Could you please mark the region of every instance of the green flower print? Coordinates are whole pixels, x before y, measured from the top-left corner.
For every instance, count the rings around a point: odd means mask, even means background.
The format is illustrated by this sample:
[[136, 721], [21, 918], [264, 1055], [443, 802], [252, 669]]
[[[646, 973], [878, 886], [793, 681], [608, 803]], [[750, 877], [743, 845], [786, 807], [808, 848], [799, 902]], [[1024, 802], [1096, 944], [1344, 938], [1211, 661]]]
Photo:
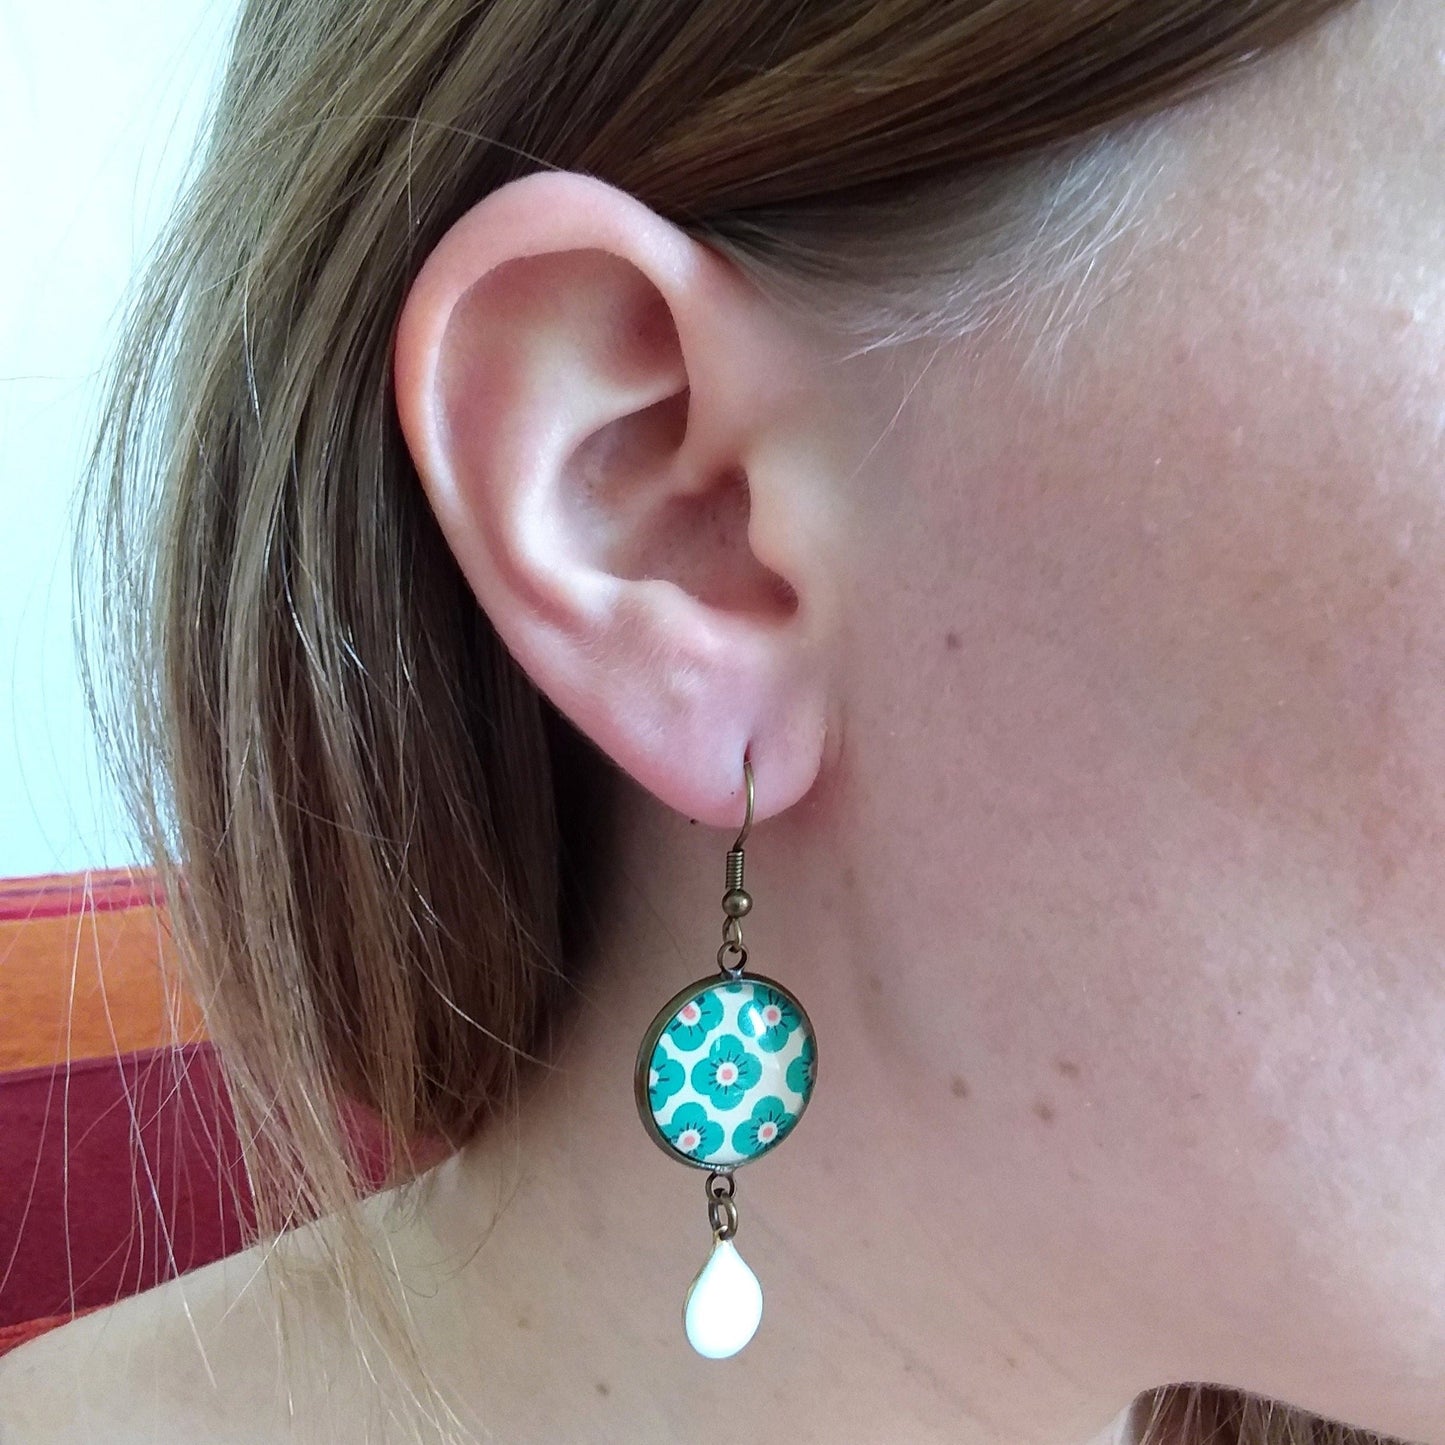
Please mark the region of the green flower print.
[[649, 1102], [654, 1113], [659, 1112], [670, 1098], [682, 1088], [685, 1081], [685, 1071], [682, 1064], [659, 1047], [653, 1052], [649, 1072]]
[[731, 1109], [740, 1101], [744, 1093], [759, 1081], [761, 1074], [761, 1063], [735, 1035], [724, 1034], [713, 1042], [707, 1058], [698, 1060], [691, 1072], [692, 1087], [699, 1093], [708, 1095], [718, 1110]]
[[695, 1158], [706, 1158], [716, 1152], [723, 1142], [723, 1128], [709, 1117], [702, 1106], [696, 1103], [687, 1103], [678, 1108], [669, 1122], [661, 1126], [664, 1135], [676, 1149]]
[[801, 1021], [798, 1010], [788, 998], [776, 990], [760, 985], [755, 988], [754, 997], [739, 1010], [738, 1024], [744, 1034], [757, 1040], [759, 1047], [768, 1052], [777, 1052], [785, 1046], [788, 1038], [798, 1027]]
[[795, 1116], [787, 1111], [782, 1100], [775, 1096], [767, 1096], [756, 1103], [749, 1118], [738, 1125], [732, 1135], [733, 1150], [750, 1159], [779, 1141], [795, 1123]]
[[811, 1092], [815, 1077], [815, 1048], [811, 1036], [804, 1038], [801, 1053], [790, 1062], [785, 1076], [787, 1087], [792, 1091], [805, 1097]]
[[689, 1052], [699, 1047], [709, 1031], [719, 1023], [722, 1017], [722, 1004], [714, 991], [709, 990], [686, 1002], [667, 1026], [667, 1031], [679, 1051]]

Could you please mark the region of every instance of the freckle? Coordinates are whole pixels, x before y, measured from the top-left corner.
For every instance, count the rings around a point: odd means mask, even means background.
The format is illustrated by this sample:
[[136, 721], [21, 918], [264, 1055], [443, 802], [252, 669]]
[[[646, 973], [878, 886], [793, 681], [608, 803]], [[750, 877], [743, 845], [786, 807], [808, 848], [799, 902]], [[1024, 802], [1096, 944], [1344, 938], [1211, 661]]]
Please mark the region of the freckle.
[[1076, 1080], [1080, 1075], [1080, 1066], [1072, 1060], [1061, 1058], [1056, 1061], [1056, 1069], [1062, 1076]]
[[1280, 1119], [1267, 1119], [1261, 1125], [1259, 1131], [1260, 1141], [1268, 1148], [1282, 1147], [1288, 1139], [1292, 1131], [1288, 1123]]
[[1268, 598], [1272, 599], [1288, 582], [1288, 574], [1283, 568], [1268, 568], [1257, 576], [1245, 596], [1245, 600], [1251, 604], [1260, 602]]
[[1055, 1109], [1047, 1100], [1039, 1100], [1034, 1106], [1033, 1112], [1042, 1121], [1049, 1124], [1056, 1118]]
[[1018, 1362], [1016, 1358], [1010, 1355], [1006, 1355], [1005, 1358], [1007, 1366], [1011, 1369], [1018, 1369]]
[[968, 1086], [964, 1078], [960, 1075], [955, 1074], [951, 1080], [951, 1090], [953, 1097], [961, 1099], [968, 1097], [969, 1091]]
[[867, 977], [867, 984], [870, 991], [874, 993], [882, 993], [884, 986], [882, 976], [876, 973], [870, 973]]
[[519, 1328], [525, 1330], [531, 1328], [531, 1322], [528, 1316], [523, 1315], [519, 1317], [517, 1323]]
[[596, 1392], [599, 1396], [605, 1397], [610, 1395], [610, 1386], [604, 1381], [598, 1381], [595, 1386]]
[[945, 642], [947, 649], [951, 651], [957, 651], [961, 646], [961, 639], [958, 633], [952, 631], [946, 632]]

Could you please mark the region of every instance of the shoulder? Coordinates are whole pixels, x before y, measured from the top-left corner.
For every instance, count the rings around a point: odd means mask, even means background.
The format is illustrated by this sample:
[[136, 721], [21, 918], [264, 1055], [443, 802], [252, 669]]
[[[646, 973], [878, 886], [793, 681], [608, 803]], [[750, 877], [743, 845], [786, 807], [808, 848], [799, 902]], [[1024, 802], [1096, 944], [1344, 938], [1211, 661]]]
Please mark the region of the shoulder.
[[0, 1445], [119, 1445], [168, 1439], [180, 1445], [253, 1445], [267, 1439], [268, 1396], [275, 1390], [277, 1347], [258, 1279], [258, 1255], [249, 1250], [44, 1334], [0, 1358]]
[[[366, 1368], [356, 1348], [355, 1304], [335, 1268], [336, 1222], [328, 1219], [306, 1225], [35, 1338], [0, 1359], [0, 1445], [265, 1445], [287, 1445], [323, 1421], [335, 1439], [368, 1438]], [[398, 1260], [406, 1251], [388, 1227], [393, 1191], [364, 1200], [358, 1219], [366, 1233], [387, 1231], [386, 1257]]]

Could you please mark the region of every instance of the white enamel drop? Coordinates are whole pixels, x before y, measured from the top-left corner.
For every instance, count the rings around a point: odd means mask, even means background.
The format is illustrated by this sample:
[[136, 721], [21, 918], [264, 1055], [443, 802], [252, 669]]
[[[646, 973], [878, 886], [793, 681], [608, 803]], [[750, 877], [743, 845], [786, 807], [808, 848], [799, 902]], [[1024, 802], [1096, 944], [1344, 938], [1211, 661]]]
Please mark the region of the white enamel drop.
[[720, 1359], [736, 1354], [751, 1340], [760, 1322], [763, 1304], [761, 1286], [755, 1274], [743, 1260], [730, 1240], [715, 1241], [710, 1256], [689, 1287], [684, 1307], [684, 1324], [688, 1340], [696, 1351], [705, 1358]]

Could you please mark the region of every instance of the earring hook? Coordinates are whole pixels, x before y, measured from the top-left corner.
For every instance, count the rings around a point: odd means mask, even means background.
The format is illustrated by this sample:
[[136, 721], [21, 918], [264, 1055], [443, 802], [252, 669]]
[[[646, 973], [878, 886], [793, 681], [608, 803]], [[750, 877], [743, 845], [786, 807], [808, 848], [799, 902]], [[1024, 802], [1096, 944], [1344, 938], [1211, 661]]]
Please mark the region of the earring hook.
[[746, 788], [746, 814], [742, 829], [727, 856], [725, 869], [726, 889], [722, 902], [725, 918], [723, 931], [724, 941], [717, 952], [720, 970], [732, 980], [739, 978], [747, 960], [747, 951], [743, 944], [741, 918], [751, 910], [753, 900], [744, 885], [744, 844], [752, 827], [754, 806], [754, 781], [750, 759], [745, 749], [743, 762]]
[[745, 750], [743, 762], [746, 788], [746, 815], [742, 829], [733, 845], [734, 851], [742, 848], [750, 832], [753, 821], [754, 805], [754, 781], [752, 767], [748, 754]]

